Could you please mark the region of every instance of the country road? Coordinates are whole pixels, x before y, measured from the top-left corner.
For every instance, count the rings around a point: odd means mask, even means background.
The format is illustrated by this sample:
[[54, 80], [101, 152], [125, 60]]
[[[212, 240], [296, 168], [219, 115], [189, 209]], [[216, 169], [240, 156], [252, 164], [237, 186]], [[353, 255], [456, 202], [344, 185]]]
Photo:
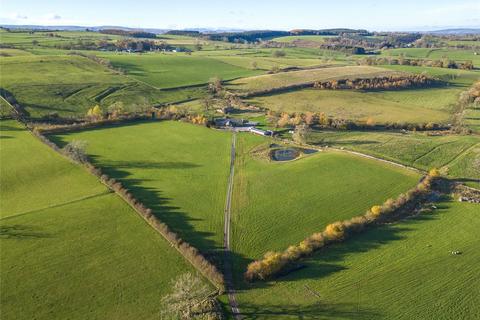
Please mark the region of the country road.
[[234, 319], [240, 319], [240, 310], [239, 310], [235, 295], [235, 291], [233, 287], [232, 262], [231, 257], [230, 234], [231, 212], [231, 203], [235, 170], [234, 166], [235, 162], [236, 140], [236, 132], [233, 132], [231, 150], [230, 169], [224, 214], [224, 272], [226, 287], [230, 307]]

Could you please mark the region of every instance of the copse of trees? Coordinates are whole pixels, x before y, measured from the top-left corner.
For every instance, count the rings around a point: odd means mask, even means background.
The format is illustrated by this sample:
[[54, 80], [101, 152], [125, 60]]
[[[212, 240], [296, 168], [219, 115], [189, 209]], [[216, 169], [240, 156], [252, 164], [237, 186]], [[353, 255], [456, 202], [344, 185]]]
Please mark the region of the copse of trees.
[[253, 262], [248, 265], [244, 276], [247, 281], [264, 280], [272, 279], [277, 275], [289, 268], [303, 258], [310, 256], [312, 253], [333, 243], [342, 242], [353, 234], [358, 233], [368, 228], [388, 222], [395, 221], [404, 216], [411, 214], [420, 203], [426, 200], [439, 176], [439, 171], [436, 169], [431, 169], [418, 185], [404, 194], [400, 194], [396, 199], [389, 199], [381, 205], [375, 205], [363, 215], [357, 216], [347, 220], [339, 221], [329, 224], [322, 232], [316, 233], [306, 238], [298, 244], [290, 246], [282, 252], [267, 252], [262, 259]]
[[255, 31], [235, 32], [225, 32], [219, 33], [205, 34], [204, 37], [210, 40], [216, 41], [237, 42], [255, 42], [277, 37], [287, 36], [291, 33], [284, 31], [260, 30]]
[[202, 35], [199, 31], [185, 30], [170, 30], [165, 33], [165, 34], [170, 35], [188, 36], [194, 37], [198, 37]]
[[142, 31], [133, 31], [118, 29], [101, 29], [99, 32], [104, 34], [117, 35], [136, 38], [150, 38], [154, 39], [158, 36], [154, 33]]
[[440, 80], [435, 79], [422, 74], [410, 74], [408, 75], [394, 75], [382, 77], [351, 79], [338, 80], [318, 81], [314, 83], [313, 87], [319, 89], [344, 89], [367, 90], [380, 90], [403, 89], [415, 87], [425, 87], [442, 84]]

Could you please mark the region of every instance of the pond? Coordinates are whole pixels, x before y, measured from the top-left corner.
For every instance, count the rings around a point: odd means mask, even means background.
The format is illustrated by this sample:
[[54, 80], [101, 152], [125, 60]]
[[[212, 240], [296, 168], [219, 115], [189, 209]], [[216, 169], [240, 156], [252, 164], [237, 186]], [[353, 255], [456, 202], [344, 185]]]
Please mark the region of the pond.
[[274, 161], [290, 161], [295, 159], [299, 157], [302, 153], [308, 155], [308, 154], [312, 154], [318, 152], [318, 150], [312, 149], [290, 148], [279, 148], [271, 151], [271, 159]]
[[300, 153], [297, 149], [291, 148], [286, 148], [282, 149], [274, 149], [271, 155], [272, 160], [277, 161], [288, 161], [296, 159], [300, 154]]

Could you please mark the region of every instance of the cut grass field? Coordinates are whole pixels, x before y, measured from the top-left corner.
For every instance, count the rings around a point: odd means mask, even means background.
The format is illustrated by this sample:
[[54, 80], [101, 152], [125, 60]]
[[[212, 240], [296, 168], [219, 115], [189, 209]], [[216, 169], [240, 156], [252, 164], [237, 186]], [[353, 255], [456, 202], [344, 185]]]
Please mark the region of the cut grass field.
[[83, 169], [57, 154], [37, 140], [15, 121], [0, 121], [0, 135], [1, 159], [0, 182], [2, 198], [0, 208], [3, 216], [0, 220], [0, 276], [2, 319], [50, 319], [54, 318], [71, 319], [133, 319], [144, 319], [161, 316], [162, 310], [158, 301], [169, 291], [171, 279], [185, 272], [194, 272], [192, 267], [156, 232], [149, 226], [122, 200], [97, 181]]
[[260, 92], [280, 88], [297, 85], [312, 83], [316, 81], [323, 81], [339, 79], [349, 79], [369, 77], [389, 75], [394, 73], [384, 68], [364, 66], [348, 66], [346, 67], [338, 67], [324, 68], [287, 72], [265, 75], [256, 76], [252, 77], [235, 80], [228, 83], [227, 87], [235, 92], [244, 93]]
[[[236, 294], [243, 314], [256, 319], [290, 319], [294, 318], [341, 319], [472, 319], [480, 317], [479, 253], [477, 249], [480, 244], [476, 233], [480, 225], [476, 205], [445, 201], [436, 205], [438, 209], [401, 222], [372, 229], [345, 242], [323, 250], [304, 262], [306, 267], [271, 282], [255, 284]], [[454, 250], [461, 251], [461, 255], [451, 255]]]
[[128, 75], [155, 87], [162, 89], [206, 84], [211, 78], [216, 77], [226, 80], [259, 74], [260, 71], [251, 70], [206, 57], [190, 56], [183, 54], [162, 54], [158, 53], [146, 54], [109, 54], [102, 54], [103, 57], [109, 59], [115, 67], [125, 70]]
[[58, 135], [51, 138], [60, 144], [73, 140], [83, 140], [88, 142], [87, 151], [94, 162], [110, 176], [121, 181], [137, 198], [151, 208], [155, 214], [182, 238], [204, 252], [211, 253], [222, 248], [223, 213], [229, 168], [231, 134], [185, 123], [164, 121], [161, 122], [151, 122]]
[[255, 155], [251, 150], [266, 142], [262, 138], [246, 134], [238, 136], [236, 172], [232, 210], [233, 246], [236, 257], [235, 269], [237, 277], [237, 283], [240, 288], [245, 286], [240, 279], [250, 259], [256, 259], [269, 250], [280, 250], [300, 241], [312, 233], [322, 230], [329, 223], [361, 214], [374, 204], [382, 203], [389, 197], [393, 197], [415, 185], [419, 178], [419, 174], [399, 167], [377, 161], [339, 152], [319, 152], [294, 161], [286, 162], [270, 162]]

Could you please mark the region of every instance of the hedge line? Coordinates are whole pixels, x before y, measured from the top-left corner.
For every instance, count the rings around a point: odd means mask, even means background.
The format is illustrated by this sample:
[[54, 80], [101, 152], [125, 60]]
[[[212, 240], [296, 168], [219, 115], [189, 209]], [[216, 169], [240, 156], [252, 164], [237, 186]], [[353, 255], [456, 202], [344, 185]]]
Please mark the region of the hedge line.
[[248, 266], [244, 276], [247, 281], [264, 280], [270, 279], [283, 272], [301, 259], [309, 256], [316, 251], [332, 243], [341, 242], [351, 235], [362, 231], [368, 227], [399, 219], [415, 209], [419, 202], [425, 200], [431, 190], [432, 184], [439, 175], [438, 170], [432, 169], [422, 180], [419, 184], [404, 194], [400, 194], [396, 199], [388, 199], [382, 206], [378, 205], [374, 206], [364, 214], [347, 220], [334, 222], [330, 224], [321, 232], [313, 234], [302, 241], [298, 244], [290, 246], [282, 252], [267, 252], [262, 259], [252, 262]]
[[[96, 167], [88, 161], [83, 163], [89, 172], [98, 177], [102, 183], [119, 195], [123, 199], [151, 226], [158, 232], [174, 247], [201, 273], [222, 293], [225, 289], [223, 274], [196, 249], [187, 242], [181, 239], [177, 234], [170, 230], [168, 226], [156, 217], [152, 212], [152, 210], [139, 201], [118, 181], [102, 173], [100, 169]], [[65, 155], [60, 148], [37, 130], [32, 130], [33, 134], [39, 138], [44, 143], [56, 151]]]

